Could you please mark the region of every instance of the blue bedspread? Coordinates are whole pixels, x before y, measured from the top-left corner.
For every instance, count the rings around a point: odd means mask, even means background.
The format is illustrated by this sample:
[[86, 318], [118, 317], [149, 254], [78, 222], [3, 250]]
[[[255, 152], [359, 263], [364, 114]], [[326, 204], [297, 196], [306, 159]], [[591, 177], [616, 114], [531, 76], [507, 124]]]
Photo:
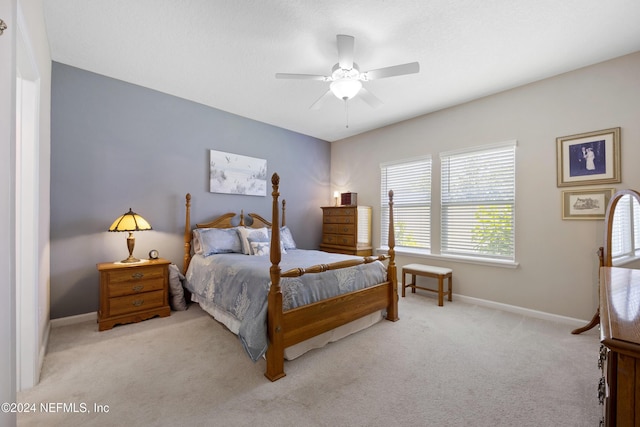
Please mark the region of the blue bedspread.
[[[238, 335], [246, 351], [253, 361], [257, 361], [266, 351], [268, 345], [267, 328], [267, 300], [270, 284], [269, 268], [271, 264], [268, 256], [253, 256], [233, 253], [212, 255], [207, 257], [196, 255], [192, 258], [186, 276], [186, 287], [200, 298], [209, 302], [239, 323]], [[377, 284], [386, 281], [386, 268], [381, 262], [377, 261], [369, 264], [315, 274], [307, 274], [298, 278], [281, 278], [281, 285], [283, 296], [283, 308], [286, 310]], [[283, 272], [296, 267], [308, 267], [318, 264], [327, 264], [354, 257], [311, 250], [298, 250], [289, 250], [283, 255], [280, 265]]]

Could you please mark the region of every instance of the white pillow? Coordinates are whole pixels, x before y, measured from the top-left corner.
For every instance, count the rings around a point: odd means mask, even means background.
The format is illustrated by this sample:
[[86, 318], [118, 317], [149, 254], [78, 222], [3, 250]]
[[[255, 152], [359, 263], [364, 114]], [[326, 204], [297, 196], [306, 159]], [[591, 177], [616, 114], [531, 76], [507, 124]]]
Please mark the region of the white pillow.
[[242, 247], [242, 252], [246, 255], [251, 255], [252, 252], [250, 243], [248, 239], [251, 237], [256, 240], [260, 240], [264, 237], [268, 241], [268, 230], [266, 227], [260, 228], [237, 227], [237, 232], [240, 238], [241, 243]]
[[269, 255], [270, 253], [270, 243], [268, 242], [257, 242], [253, 241], [255, 242], [251, 242], [251, 247], [252, 253], [253, 255], [262, 256]]
[[[253, 241], [250, 243], [252, 251], [252, 255], [261, 256], [270, 255], [270, 242], [259, 242]], [[283, 244], [281, 242], [281, 253], [286, 254]]]

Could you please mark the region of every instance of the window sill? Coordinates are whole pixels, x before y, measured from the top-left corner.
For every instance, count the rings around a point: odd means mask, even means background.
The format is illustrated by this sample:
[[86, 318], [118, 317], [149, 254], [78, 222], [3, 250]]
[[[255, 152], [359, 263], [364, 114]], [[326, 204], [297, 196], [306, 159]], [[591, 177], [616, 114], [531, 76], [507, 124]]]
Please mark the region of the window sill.
[[[436, 254], [429, 253], [431, 251], [420, 249], [412, 249], [402, 247], [404, 248], [396, 248], [395, 251], [396, 255], [401, 255], [419, 258], [466, 263], [503, 268], [517, 268], [520, 264], [515, 261], [511, 261], [489, 260], [484, 258], [476, 257]], [[388, 253], [388, 247], [376, 248], [376, 253]]]

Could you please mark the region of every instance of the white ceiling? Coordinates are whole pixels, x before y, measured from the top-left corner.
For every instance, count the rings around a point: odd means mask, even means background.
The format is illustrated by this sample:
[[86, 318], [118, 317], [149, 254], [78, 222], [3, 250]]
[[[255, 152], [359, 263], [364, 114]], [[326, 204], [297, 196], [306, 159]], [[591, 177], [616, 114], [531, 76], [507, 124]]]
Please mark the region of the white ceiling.
[[[194, 101], [229, 112], [329, 141], [333, 141], [619, 56], [640, 50], [640, 0], [625, 0], [262, 0], [44, 0], [45, 18], [53, 60]], [[329, 88], [326, 82], [298, 80], [275, 80], [275, 72], [329, 75], [332, 66], [337, 62], [336, 34], [355, 35], [354, 59], [364, 71], [418, 60], [421, 73], [366, 82], [365, 87], [385, 103], [376, 110], [356, 97], [348, 103], [348, 129], [344, 102], [332, 97], [318, 112], [308, 107]]]

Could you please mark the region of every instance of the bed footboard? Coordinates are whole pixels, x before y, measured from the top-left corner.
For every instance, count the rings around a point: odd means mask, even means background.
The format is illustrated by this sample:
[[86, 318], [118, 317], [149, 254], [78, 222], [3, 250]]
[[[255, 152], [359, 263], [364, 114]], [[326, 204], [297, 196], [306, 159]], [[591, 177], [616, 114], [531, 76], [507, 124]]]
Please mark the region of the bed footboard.
[[[284, 371], [284, 349], [288, 347], [372, 313], [386, 308], [388, 320], [398, 321], [397, 269], [395, 263], [395, 241], [393, 221], [393, 192], [389, 191], [390, 218], [389, 235], [389, 251], [387, 255], [357, 259], [329, 264], [321, 264], [307, 268], [297, 268], [282, 272], [279, 265], [281, 260], [279, 227], [273, 227], [270, 248], [270, 266], [271, 285], [268, 298], [268, 313], [267, 317], [269, 345], [266, 354], [266, 367], [265, 376], [273, 382], [287, 375]], [[284, 277], [298, 277], [305, 274], [311, 274], [373, 262], [377, 260], [388, 260], [387, 281], [370, 287], [283, 312], [282, 294], [280, 279]], [[279, 224], [278, 198], [279, 194], [279, 176], [273, 173], [272, 180], [272, 224]]]

